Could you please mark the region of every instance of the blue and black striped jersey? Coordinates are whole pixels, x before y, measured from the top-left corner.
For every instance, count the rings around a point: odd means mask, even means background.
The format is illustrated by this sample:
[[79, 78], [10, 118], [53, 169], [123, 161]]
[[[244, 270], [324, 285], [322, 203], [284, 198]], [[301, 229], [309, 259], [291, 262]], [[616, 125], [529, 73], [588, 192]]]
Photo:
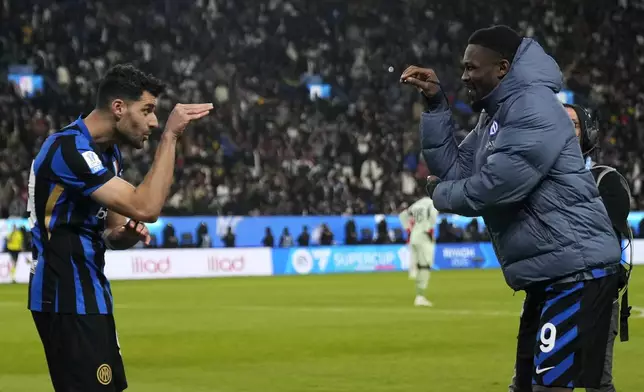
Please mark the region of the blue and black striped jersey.
[[43, 144], [32, 165], [33, 189], [30, 193], [32, 207], [33, 263], [29, 286], [29, 309], [33, 311], [82, 314], [108, 314], [112, 312], [112, 296], [110, 286], [104, 274], [105, 246], [101, 236], [106, 224], [107, 210], [92, 199], [90, 195], [122, 171], [122, 156], [116, 144], [101, 150], [95, 143], [80, 116], [75, 122], [48, 137]]

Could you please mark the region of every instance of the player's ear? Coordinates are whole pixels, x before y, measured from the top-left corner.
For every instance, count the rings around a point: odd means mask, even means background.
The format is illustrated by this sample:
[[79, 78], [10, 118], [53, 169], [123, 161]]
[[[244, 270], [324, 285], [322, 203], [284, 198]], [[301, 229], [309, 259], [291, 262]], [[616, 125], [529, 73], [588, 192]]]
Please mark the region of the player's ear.
[[499, 63], [499, 67], [498, 76], [499, 79], [503, 78], [509, 71], [510, 67], [510, 62], [507, 60], [506, 59], [502, 59]]
[[118, 119], [119, 119], [124, 116], [125, 112], [127, 111], [127, 107], [125, 103], [122, 99], [114, 99], [111, 103], [111, 110], [114, 115]]

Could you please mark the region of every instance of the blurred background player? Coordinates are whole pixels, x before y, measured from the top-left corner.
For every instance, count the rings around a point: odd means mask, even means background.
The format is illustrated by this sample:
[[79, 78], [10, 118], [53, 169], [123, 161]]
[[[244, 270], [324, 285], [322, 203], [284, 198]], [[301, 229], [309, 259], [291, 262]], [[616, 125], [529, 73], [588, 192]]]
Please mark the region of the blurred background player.
[[7, 237], [6, 242], [6, 247], [11, 259], [10, 278], [13, 283], [16, 283], [16, 271], [19, 255], [23, 248], [24, 240], [24, 236], [22, 232], [18, 227], [14, 225], [11, 232]]
[[176, 105], [169, 117], [150, 170], [140, 185], [135, 187], [120, 178], [123, 168], [120, 147], [128, 146], [139, 150], [159, 124], [155, 112], [158, 96], [165, 90], [162, 82], [130, 65], [117, 65], [107, 71], [99, 85], [95, 108], [87, 117], [79, 119], [46, 139], [33, 162], [33, 191], [30, 195], [34, 265], [30, 279], [28, 304], [43, 345], [53, 386], [57, 392], [100, 391], [118, 392], [128, 388], [112, 311], [113, 303], [110, 285], [104, 274], [106, 248], [127, 249], [141, 241], [150, 242], [150, 236], [144, 222], [156, 222], [166, 199], [173, 179], [177, 141], [190, 121], [206, 116], [212, 108], [212, 104]]
[[434, 230], [438, 217], [438, 213], [430, 197], [423, 197], [399, 214], [399, 218], [403, 227], [408, 230], [409, 234], [410, 264], [409, 265], [410, 270], [409, 277], [416, 280], [416, 296], [414, 302], [414, 306], [432, 306], [432, 303], [427, 299], [425, 295], [430, 275], [430, 271], [434, 262], [435, 241]]

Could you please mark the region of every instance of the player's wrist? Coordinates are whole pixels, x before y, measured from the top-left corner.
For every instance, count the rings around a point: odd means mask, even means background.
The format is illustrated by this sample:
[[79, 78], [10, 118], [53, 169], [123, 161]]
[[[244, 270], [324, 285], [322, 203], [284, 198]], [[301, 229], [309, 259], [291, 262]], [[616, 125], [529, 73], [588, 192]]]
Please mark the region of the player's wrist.
[[167, 142], [176, 143], [179, 137], [176, 133], [168, 130], [165, 130], [162, 134], [161, 139]]

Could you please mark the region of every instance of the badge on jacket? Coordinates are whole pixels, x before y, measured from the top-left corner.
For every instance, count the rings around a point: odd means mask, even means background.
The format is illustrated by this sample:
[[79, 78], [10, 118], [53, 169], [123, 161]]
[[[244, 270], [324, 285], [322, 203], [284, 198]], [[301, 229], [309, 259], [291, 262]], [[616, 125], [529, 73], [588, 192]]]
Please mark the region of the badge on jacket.
[[497, 121], [493, 121], [493, 122], [490, 128], [489, 134], [490, 136], [494, 136], [498, 131], [499, 127]]

